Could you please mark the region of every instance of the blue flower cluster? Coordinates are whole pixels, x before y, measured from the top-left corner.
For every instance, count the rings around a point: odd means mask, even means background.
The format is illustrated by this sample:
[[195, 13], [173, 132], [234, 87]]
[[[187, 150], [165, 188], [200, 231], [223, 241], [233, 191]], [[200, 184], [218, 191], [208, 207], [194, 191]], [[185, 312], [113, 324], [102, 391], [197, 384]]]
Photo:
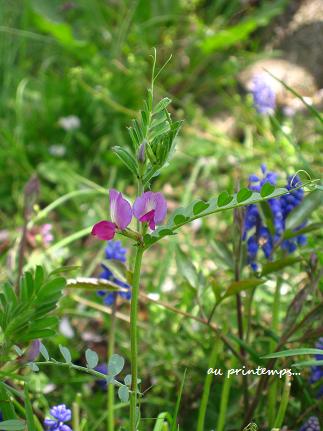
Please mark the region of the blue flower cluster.
[[275, 110], [276, 104], [276, 95], [271, 81], [268, 75], [263, 73], [255, 76], [252, 82], [252, 86], [251, 91], [253, 98], [254, 105], [258, 113], [265, 115], [271, 114]]
[[67, 422], [71, 420], [72, 416], [71, 410], [67, 408], [65, 404], [61, 404], [53, 407], [50, 410], [50, 415], [55, 419], [45, 419], [44, 424], [47, 428], [48, 431], [73, 431], [69, 426], [64, 423]]
[[[259, 249], [262, 250], [266, 259], [270, 260], [272, 255], [275, 244], [280, 241], [285, 229], [286, 218], [291, 211], [301, 203], [304, 193], [303, 189], [297, 189], [290, 192], [290, 194], [274, 199], [269, 199], [268, 202], [272, 215], [274, 233], [272, 233], [264, 223], [258, 208], [255, 204], [247, 206], [244, 227], [243, 239], [247, 241], [247, 246], [248, 262], [253, 270], [257, 271], [258, 267], [256, 261]], [[265, 183], [269, 183], [275, 186], [277, 182], [278, 175], [274, 172], [267, 171], [266, 165], [261, 164], [262, 178], [254, 174], [249, 177], [249, 189], [259, 192]], [[307, 238], [303, 235], [299, 235], [291, 239], [281, 241], [280, 247], [288, 253], [293, 253], [296, 249], [298, 245], [304, 245]], [[299, 184], [300, 179], [297, 176], [293, 177], [288, 177], [288, 182], [286, 187], [289, 191], [294, 187]], [[306, 223], [297, 227], [296, 231], [302, 228]], [[249, 232], [253, 233], [248, 236]]]
[[[99, 277], [106, 280], [111, 281], [119, 286], [124, 289], [129, 290], [126, 292], [108, 292], [104, 290], [100, 290], [97, 292], [99, 296], [103, 297], [103, 301], [105, 305], [111, 306], [115, 302], [118, 295], [126, 300], [130, 300], [131, 297], [130, 286], [126, 283], [122, 281], [115, 277], [113, 273], [106, 265], [102, 264], [103, 270]], [[105, 258], [108, 260], [115, 260], [124, 263], [126, 262], [126, 256], [127, 250], [123, 248], [120, 241], [109, 241], [107, 246], [105, 250]]]
[[[317, 398], [319, 398], [323, 397], [323, 370], [323, 366], [312, 366], [311, 369], [310, 384], [315, 384], [321, 380], [322, 381], [322, 385], [319, 386], [317, 394], [316, 393]], [[319, 338], [315, 346], [317, 349], [321, 349], [323, 353], [323, 337], [322, 337], [320, 338]], [[314, 356], [316, 360], [323, 360], [323, 355], [318, 354]]]
[[299, 431], [320, 431], [320, 425], [319, 420], [316, 416], [312, 416], [303, 424]]

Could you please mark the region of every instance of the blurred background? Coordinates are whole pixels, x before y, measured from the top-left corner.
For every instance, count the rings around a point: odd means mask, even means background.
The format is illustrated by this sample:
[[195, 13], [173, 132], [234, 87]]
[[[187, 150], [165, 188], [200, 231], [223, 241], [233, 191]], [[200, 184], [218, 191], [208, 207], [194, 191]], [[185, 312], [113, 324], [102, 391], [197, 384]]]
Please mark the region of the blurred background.
[[[24, 185], [35, 172], [40, 180], [40, 191], [29, 236], [28, 267], [42, 262], [50, 269], [63, 264], [81, 266], [79, 275], [97, 275], [105, 246], [89, 238], [89, 226], [107, 214], [107, 196], [102, 193], [112, 185], [133, 198], [135, 192], [132, 176], [111, 151], [112, 146], [129, 146], [130, 140], [127, 129], [142, 107], [151, 78], [152, 50], [156, 46], [158, 68], [172, 55], [156, 84], [156, 99], [172, 98], [170, 109], [175, 120], [184, 120], [172, 162], [154, 182], [153, 189], [163, 191], [172, 209], [197, 197], [208, 199], [224, 190], [233, 190], [237, 182], [247, 185], [249, 174], [259, 173], [262, 162], [279, 175], [278, 184], [285, 185], [287, 177], [302, 169], [319, 178], [322, 163], [322, 128], [298, 97], [273, 78], [276, 91], [277, 109], [272, 117], [258, 115], [250, 93], [253, 76], [265, 69], [294, 89], [311, 106], [322, 110], [323, 92], [323, 0], [190, 0], [72, 0], [0, 0], [0, 245], [2, 276], [13, 273], [18, 241], [23, 223]], [[142, 406], [146, 417], [155, 417], [158, 412], [172, 408], [185, 366], [190, 369], [182, 404], [182, 422], [188, 424], [195, 419], [206, 367], [209, 345], [208, 329], [192, 321], [182, 322], [182, 316], [173, 316], [164, 308], [151, 304], [141, 308], [141, 319], [146, 330], [141, 349], [141, 368], [146, 388], [155, 385], [147, 396], [149, 407]], [[194, 314], [198, 308], [199, 294], [186, 277], [192, 265], [225, 284], [228, 277], [219, 247], [212, 242], [217, 239], [231, 240], [232, 213], [185, 228], [181, 238], [183, 253], [172, 266], [178, 239], [169, 239], [166, 247], [153, 249], [144, 268], [145, 291]], [[76, 358], [87, 345], [99, 352], [103, 361], [106, 356], [106, 334], [110, 324], [109, 316], [81, 303], [86, 297], [96, 304], [103, 302], [93, 293], [76, 298], [66, 297], [60, 310], [62, 317], [61, 334], [53, 341], [70, 344]], [[34, 388], [40, 408], [62, 400], [70, 404], [78, 392], [82, 392], [81, 406], [93, 430], [100, 429], [102, 422], [97, 423], [97, 406], [104, 408], [104, 393], [97, 390], [83, 376], [73, 375], [67, 384], [61, 372], [52, 368], [50, 378], [42, 373], [35, 377]], [[129, 347], [127, 318], [128, 304], [121, 303], [120, 307], [126, 318], [120, 321], [117, 350], [127, 356]], [[270, 304], [270, 290], [263, 289], [258, 299], [262, 305], [255, 310], [255, 318], [261, 318], [266, 326], [266, 304]], [[240, 397], [237, 391], [229, 408], [231, 430], [240, 421], [238, 415]], [[219, 316], [219, 324], [230, 327], [231, 309]], [[300, 406], [296, 400], [289, 415], [292, 424], [296, 427], [295, 413]], [[207, 419], [209, 424], [215, 424], [216, 412], [211, 410]], [[315, 247], [315, 240], [309, 235], [309, 247]], [[286, 293], [293, 290], [286, 279]], [[219, 393], [214, 393], [215, 403], [219, 400]], [[64, 382], [64, 391], [58, 390]]]

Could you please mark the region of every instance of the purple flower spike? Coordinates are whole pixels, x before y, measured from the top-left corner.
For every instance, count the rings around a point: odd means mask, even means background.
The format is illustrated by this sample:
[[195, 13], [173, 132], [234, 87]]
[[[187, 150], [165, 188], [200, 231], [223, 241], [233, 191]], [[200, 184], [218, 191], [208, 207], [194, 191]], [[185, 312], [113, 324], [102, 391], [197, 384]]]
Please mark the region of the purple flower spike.
[[132, 210], [131, 206], [127, 200], [122, 197], [122, 194], [114, 189], [110, 189], [110, 209], [111, 221], [101, 221], [95, 224], [92, 229], [92, 235], [97, 236], [101, 240], [110, 240], [114, 238], [117, 229], [123, 230], [130, 224], [132, 217]]
[[162, 223], [166, 215], [167, 211], [167, 203], [162, 193], [155, 193], [150, 191], [144, 193], [139, 197], [136, 200], [133, 206], [133, 211], [134, 215], [137, 219], [143, 223], [148, 223], [150, 229], [155, 230], [156, 226], [157, 225]]
[[72, 431], [72, 430], [69, 426], [64, 423], [71, 420], [72, 416], [71, 410], [67, 408], [65, 404], [61, 404], [50, 409], [50, 415], [55, 419], [45, 419], [44, 424], [47, 427], [48, 431]]

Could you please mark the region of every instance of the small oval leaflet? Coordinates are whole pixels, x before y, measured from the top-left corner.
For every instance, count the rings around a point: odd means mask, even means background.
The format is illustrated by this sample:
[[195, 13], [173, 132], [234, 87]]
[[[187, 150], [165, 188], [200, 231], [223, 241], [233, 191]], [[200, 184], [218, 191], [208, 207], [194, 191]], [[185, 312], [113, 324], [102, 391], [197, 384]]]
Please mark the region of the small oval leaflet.
[[71, 363], [71, 354], [68, 348], [65, 347], [61, 345], [59, 345], [59, 348], [62, 355], [65, 360], [66, 363]]
[[85, 353], [85, 355], [87, 363], [87, 367], [91, 369], [94, 369], [98, 364], [98, 356], [96, 352], [90, 349], [87, 349]]
[[218, 197], [217, 205], [220, 207], [226, 206], [227, 205], [233, 200], [233, 196], [229, 195], [229, 193], [225, 191], [226, 192], [222, 192]]
[[209, 207], [209, 203], [207, 203], [203, 201], [199, 201], [194, 205], [193, 210], [194, 215], [196, 215], [204, 211]]
[[240, 203], [248, 199], [252, 196], [252, 191], [246, 188], [242, 188], [237, 194], [237, 202]]
[[185, 222], [187, 219], [184, 215], [180, 214], [178, 214], [174, 217], [174, 221], [175, 225], [178, 225]]
[[118, 395], [120, 400], [125, 403], [128, 402], [129, 398], [129, 388], [126, 386], [120, 386], [118, 390]]
[[173, 231], [170, 229], [163, 229], [159, 231], [159, 237], [163, 237], [169, 235], [173, 235]]
[[113, 354], [109, 360], [108, 365], [108, 371], [109, 375], [111, 375], [115, 376], [121, 372], [124, 366], [125, 361], [123, 357], [117, 354]]
[[271, 183], [267, 182], [262, 186], [260, 193], [261, 197], [266, 197], [270, 195], [274, 192], [275, 188]]
[[47, 361], [51, 358], [49, 358], [49, 354], [45, 346], [41, 343], [40, 346], [40, 352], [42, 356], [43, 356], [46, 361]]

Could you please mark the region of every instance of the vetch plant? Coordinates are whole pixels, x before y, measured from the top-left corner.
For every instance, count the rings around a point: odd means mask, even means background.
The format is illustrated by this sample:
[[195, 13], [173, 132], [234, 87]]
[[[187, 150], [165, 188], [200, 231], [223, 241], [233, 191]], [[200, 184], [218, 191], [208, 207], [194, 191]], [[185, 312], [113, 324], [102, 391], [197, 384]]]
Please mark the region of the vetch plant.
[[[170, 216], [165, 224], [161, 225], [166, 217], [167, 203], [165, 198], [161, 192], [154, 192], [150, 190], [153, 179], [169, 161], [175, 147], [175, 139], [181, 125], [179, 122], [173, 122], [170, 113], [167, 108], [171, 101], [166, 98], [155, 104], [154, 99], [154, 83], [162, 69], [157, 74], [155, 70], [156, 56], [154, 56], [151, 86], [141, 114], [141, 120], [134, 120], [129, 130], [132, 143], [132, 150], [116, 147], [114, 151], [132, 173], [137, 184], [137, 195], [132, 206], [117, 190], [110, 190], [110, 220], [101, 221], [95, 224], [92, 230], [92, 234], [102, 240], [112, 240], [117, 233], [131, 239], [135, 248], [135, 257], [131, 275], [131, 306], [130, 317], [131, 363], [130, 420], [129, 427], [130, 431], [136, 431], [140, 426], [140, 405], [138, 401], [138, 301], [140, 285], [141, 268], [144, 254], [151, 246], [165, 237], [174, 235], [184, 225], [200, 218], [209, 216], [222, 211], [230, 210], [244, 206], [255, 205], [290, 194], [306, 186], [313, 187], [313, 181], [308, 181], [303, 184], [288, 188], [276, 188], [273, 180], [271, 184], [263, 183], [255, 190], [243, 188], [233, 195], [227, 192], [221, 193], [217, 198], [213, 198], [208, 201], [196, 200], [184, 208], [179, 208]], [[137, 230], [129, 228], [133, 215], [137, 220]]]

